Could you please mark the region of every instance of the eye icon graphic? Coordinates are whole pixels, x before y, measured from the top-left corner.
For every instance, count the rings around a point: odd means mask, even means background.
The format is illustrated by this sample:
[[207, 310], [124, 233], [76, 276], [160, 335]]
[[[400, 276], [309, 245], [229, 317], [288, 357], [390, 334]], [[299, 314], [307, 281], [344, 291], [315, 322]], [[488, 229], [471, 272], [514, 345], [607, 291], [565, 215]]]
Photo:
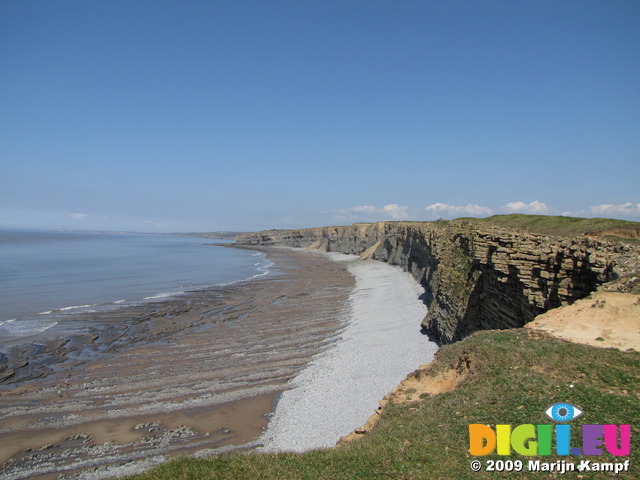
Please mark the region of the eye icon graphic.
[[578, 408], [567, 403], [556, 403], [548, 408], [545, 413], [548, 417], [557, 422], [567, 422], [573, 420], [581, 415], [584, 412]]

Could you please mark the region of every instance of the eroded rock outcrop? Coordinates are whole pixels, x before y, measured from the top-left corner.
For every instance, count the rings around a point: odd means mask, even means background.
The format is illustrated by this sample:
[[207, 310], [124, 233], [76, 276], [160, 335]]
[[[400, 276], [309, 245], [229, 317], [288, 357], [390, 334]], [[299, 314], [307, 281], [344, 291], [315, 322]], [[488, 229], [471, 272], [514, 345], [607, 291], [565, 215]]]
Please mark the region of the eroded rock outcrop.
[[423, 328], [434, 334], [444, 343], [455, 341], [478, 329], [502, 329], [522, 326], [539, 314], [556, 307], [569, 304], [588, 295], [600, 285], [624, 278], [634, 280], [633, 273], [640, 271], [640, 247], [631, 244], [610, 242], [586, 235], [575, 237], [557, 237], [476, 224], [459, 220], [450, 222], [389, 222], [294, 230], [273, 230], [237, 236], [237, 243], [247, 245], [278, 245], [354, 254], [400, 266], [414, 276], [430, 294], [429, 311], [422, 323]]

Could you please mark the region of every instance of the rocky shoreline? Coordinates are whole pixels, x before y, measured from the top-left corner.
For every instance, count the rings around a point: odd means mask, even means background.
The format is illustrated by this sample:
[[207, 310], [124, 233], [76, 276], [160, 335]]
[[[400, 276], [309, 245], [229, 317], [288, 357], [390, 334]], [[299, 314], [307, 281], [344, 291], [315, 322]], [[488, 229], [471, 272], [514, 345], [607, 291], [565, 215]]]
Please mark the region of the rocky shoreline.
[[[78, 317], [50, 332], [45, 340], [15, 347], [2, 359], [4, 379], [0, 388], [0, 479], [104, 478], [145, 468], [176, 453], [211, 453], [255, 446], [278, 396], [312, 356], [327, 347], [342, 327], [343, 308], [355, 281], [343, 265], [318, 255], [270, 248], [268, 255], [280, 270], [280, 274], [205, 291], [166, 301], [111, 312], [102, 318]], [[66, 329], [74, 334], [57, 336]]]

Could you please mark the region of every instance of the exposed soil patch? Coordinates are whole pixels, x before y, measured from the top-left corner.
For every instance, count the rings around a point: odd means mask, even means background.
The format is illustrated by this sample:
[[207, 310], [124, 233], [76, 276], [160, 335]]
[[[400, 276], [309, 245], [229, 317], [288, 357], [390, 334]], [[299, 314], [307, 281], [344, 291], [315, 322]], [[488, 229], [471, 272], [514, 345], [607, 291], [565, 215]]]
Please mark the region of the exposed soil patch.
[[640, 295], [625, 293], [604, 292], [598, 291], [583, 299], [578, 301], [571, 305], [549, 311], [537, 317], [524, 327], [545, 331], [553, 335], [573, 342], [606, 348], [617, 348], [621, 350], [633, 349], [640, 352]]

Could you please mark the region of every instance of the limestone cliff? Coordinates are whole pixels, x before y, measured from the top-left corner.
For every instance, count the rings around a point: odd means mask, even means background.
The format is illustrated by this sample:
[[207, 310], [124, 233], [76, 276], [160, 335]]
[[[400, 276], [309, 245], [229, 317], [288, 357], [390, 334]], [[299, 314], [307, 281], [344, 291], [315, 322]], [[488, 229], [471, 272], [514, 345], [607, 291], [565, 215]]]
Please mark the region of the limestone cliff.
[[237, 236], [236, 243], [247, 245], [278, 245], [354, 254], [400, 266], [414, 276], [430, 295], [428, 314], [422, 322], [422, 327], [445, 343], [455, 341], [478, 329], [499, 329], [520, 327], [548, 309], [571, 303], [586, 296], [602, 284], [622, 278], [628, 278], [640, 270], [640, 249], [637, 245], [612, 242], [585, 235], [574, 237], [557, 237], [457, 220], [450, 222], [392, 222], [294, 230], [273, 230]]

